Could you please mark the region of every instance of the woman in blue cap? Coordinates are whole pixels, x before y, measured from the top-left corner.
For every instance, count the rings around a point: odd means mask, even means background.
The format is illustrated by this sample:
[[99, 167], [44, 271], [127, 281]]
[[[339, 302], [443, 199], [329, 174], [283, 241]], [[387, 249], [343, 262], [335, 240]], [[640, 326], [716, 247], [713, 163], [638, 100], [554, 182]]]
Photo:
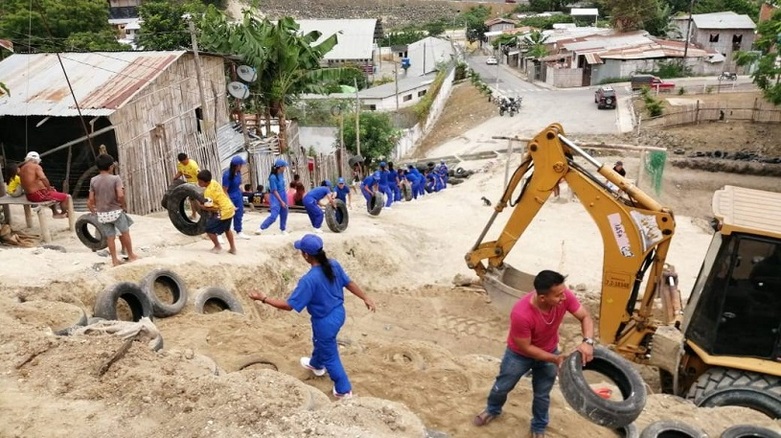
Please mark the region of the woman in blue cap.
[[335, 189], [335, 193], [336, 199], [338, 199], [345, 203], [351, 209], [351, 198], [350, 187], [346, 185], [344, 178], [338, 177], [337, 184]]
[[311, 317], [314, 347], [311, 357], [301, 357], [300, 362], [301, 366], [311, 371], [317, 376], [323, 376], [327, 371], [334, 384], [332, 394], [339, 399], [352, 397], [352, 387], [340, 359], [336, 338], [345, 321], [344, 288], [362, 300], [370, 311], [375, 312], [375, 304], [347, 274], [336, 260], [328, 259], [323, 248], [323, 241], [319, 236], [308, 234], [294, 243], [295, 249], [299, 250], [305, 261], [312, 267], [299, 281], [295, 289], [286, 300], [271, 298], [259, 292], [251, 292], [248, 297], [281, 310], [301, 312], [305, 307]]
[[236, 209], [233, 219], [233, 227], [236, 233], [236, 237], [242, 239], [249, 239], [251, 238], [242, 232], [243, 226], [243, 222], [244, 206], [242, 188], [242, 173], [241, 175], [242, 166], [246, 164], [245, 159], [241, 156], [237, 155], [232, 158], [228, 169], [223, 172], [222, 179], [222, 185], [223, 189], [230, 199]]
[[394, 196], [391, 190], [390, 183], [390, 173], [387, 168], [387, 163], [383, 161], [379, 163], [379, 168], [378, 172], [380, 173], [379, 187], [380, 191], [384, 194], [385, 198], [385, 208], [390, 209], [393, 202], [393, 198]]
[[280, 218], [280, 226], [281, 234], [287, 234], [286, 227], [288, 212], [288, 206], [286, 202], [286, 187], [284, 175], [284, 171], [287, 166], [287, 162], [283, 158], [278, 158], [275, 162], [271, 170], [268, 187], [269, 192], [270, 216], [263, 221], [255, 234], [260, 235], [265, 230], [269, 228], [276, 220], [279, 215]]
[[324, 218], [324, 214], [319, 205], [320, 201], [325, 198], [333, 207], [333, 198], [331, 192], [331, 181], [323, 181], [320, 187], [318, 187], [306, 193], [303, 198], [303, 203], [315, 233], [322, 233], [321, 226]]

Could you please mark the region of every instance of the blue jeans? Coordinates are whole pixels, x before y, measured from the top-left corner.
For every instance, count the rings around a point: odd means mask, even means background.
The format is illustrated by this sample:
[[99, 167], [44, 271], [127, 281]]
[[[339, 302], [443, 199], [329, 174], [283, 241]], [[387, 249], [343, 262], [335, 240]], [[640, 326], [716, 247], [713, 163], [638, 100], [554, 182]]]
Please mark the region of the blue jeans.
[[318, 319], [312, 318], [313, 342], [314, 346], [310, 362], [311, 366], [318, 369], [325, 368], [334, 384], [336, 391], [341, 394], [345, 394], [351, 391], [351, 384], [340, 360], [336, 338], [345, 321], [345, 310], [343, 306], [339, 304], [329, 315]]
[[533, 393], [531, 431], [537, 433], [544, 433], [549, 421], [550, 392], [556, 379], [557, 371], [555, 364], [525, 357], [514, 352], [508, 348], [502, 360], [499, 374], [488, 396], [486, 410], [489, 414], [496, 415], [501, 414], [502, 408], [506, 401], [508, 394], [516, 385], [520, 379], [531, 370]]
[[240, 193], [239, 193], [238, 197], [232, 196], [230, 197], [231, 201], [236, 208], [236, 210], [233, 219], [233, 228], [237, 233], [241, 233], [243, 228], [243, 224], [244, 206], [243, 199]]
[[281, 204], [273, 193], [269, 195], [270, 201], [270, 216], [264, 220], [260, 227], [261, 230], [267, 230], [276, 220], [278, 216], [280, 219], [280, 227], [281, 231], [285, 231], [288, 213], [288, 208], [283, 208]]

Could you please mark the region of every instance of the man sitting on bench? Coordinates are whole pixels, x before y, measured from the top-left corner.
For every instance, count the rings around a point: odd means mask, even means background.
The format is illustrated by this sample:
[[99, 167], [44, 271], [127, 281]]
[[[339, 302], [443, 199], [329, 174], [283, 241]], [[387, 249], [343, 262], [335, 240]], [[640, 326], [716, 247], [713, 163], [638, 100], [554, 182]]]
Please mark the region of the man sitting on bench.
[[52, 208], [55, 218], [62, 218], [67, 217], [68, 205], [68, 194], [59, 192], [55, 188], [51, 186], [40, 165], [41, 160], [40, 155], [36, 152], [32, 151], [27, 154], [24, 162], [20, 167], [19, 174], [21, 179], [21, 183], [28, 201], [40, 203], [50, 201], [59, 202], [61, 211], [57, 213], [56, 208]]

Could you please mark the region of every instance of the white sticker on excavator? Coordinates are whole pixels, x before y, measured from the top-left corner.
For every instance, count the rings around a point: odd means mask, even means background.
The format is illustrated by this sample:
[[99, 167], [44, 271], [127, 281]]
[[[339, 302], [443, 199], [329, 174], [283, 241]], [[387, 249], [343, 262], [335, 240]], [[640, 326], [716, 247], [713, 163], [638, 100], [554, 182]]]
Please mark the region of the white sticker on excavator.
[[637, 226], [640, 230], [643, 238], [643, 252], [661, 240], [662, 240], [662, 234], [656, 222], [655, 216], [651, 215], [646, 215], [636, 211], [631, 211], [630, 215]]
[[634, 255], [631, 249], [631, 245], [627, 234], [619, 213], [614, 213], [607, 216], [612, 231], [620, 252], [625, 257], [633, 257]]

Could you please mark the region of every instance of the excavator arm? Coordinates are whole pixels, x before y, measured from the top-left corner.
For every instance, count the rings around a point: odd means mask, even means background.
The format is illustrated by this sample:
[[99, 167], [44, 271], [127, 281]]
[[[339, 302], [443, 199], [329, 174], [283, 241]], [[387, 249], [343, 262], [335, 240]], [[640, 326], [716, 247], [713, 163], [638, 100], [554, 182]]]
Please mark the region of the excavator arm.
[[[521, 273], [503, 262], [552, 193], [561, 179], [565, 181], [596, 223], [603, 241], [604, 251], [599, 320], [599, 335], [603, 342], [613, 344], [618, 351], [631, 360], [642, 362], [648, 359], [655, 326], [651, 319], [652, 305], [657, 283], [661, 280], [664, 263], [675, 227], [672, 213], [607, 166], [602, 164], [565, 137], [563, 128], [558, 124], [552, 124], [532, 139], [519, 167], [514, 172], [491, 218], [475, 244], [465, 258], [469, 268], [474, 269], [486, 284], [496, 284], [503, 293], [511, 294], [513, 301], [529, 290], [522, 291], [513, 288], [513, 282]], [[498, 215], [508, 206], [512, 208], [511, 215], [496, 241], [482, 242]], [[623, 194], [615, 194], [595, 175], [573, 160], [576, 155], [595, 167], [598, 174], [618, 187]], [[644, 278], [648, 279], [638, 308], [637, 303]], [[562, 227], [566, 226], [566, 218], [561, 217]], [[520, 193], [513, 199], [520, 184]]]

